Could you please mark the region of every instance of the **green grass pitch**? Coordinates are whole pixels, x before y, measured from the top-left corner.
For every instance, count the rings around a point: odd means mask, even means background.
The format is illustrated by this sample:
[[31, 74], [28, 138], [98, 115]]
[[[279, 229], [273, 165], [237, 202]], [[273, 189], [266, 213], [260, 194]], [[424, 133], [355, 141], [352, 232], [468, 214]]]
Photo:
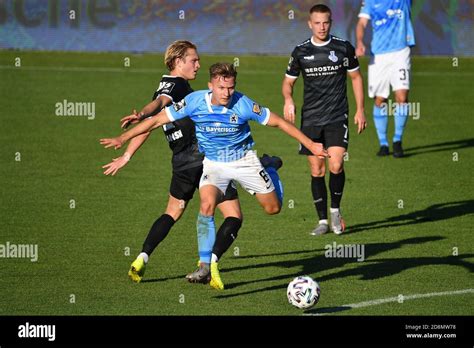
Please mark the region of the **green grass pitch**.
[[[319, 281], [322, 290], [320, 303], [305, 314], [352, 315], [474, 315], [474, 293], [455, 294], [450, 292], [474, 288], [474, 247], [472, 231], [474, 223], [473, 136], [473, 96], [474, 59], [460, 58], [455, 68], [452, 58], [413, 58], [410, 101], [419, 103], [420, 118], [408, 120], [404, 141], [407, 157], [402, 159], [375, 157], [378, 147], [372, 117], [372, 100], [366, 100], [366, 115], [370, 128], [358, 136], [351, 121], [349, 155], [345, 163], [347, 180], [342, 205], [349, 232], [341, 236], [330, 234], [317, 238], [308, 235], [317, 222], [310, 192], [310, 173], [305, 158], [297, 154], [298, 143], [277, 130], [251, 124], [258, 154], [268, 153], [281, 156], [284, 162], [280, 174], [285, 187], [284, 208], [279, 216], [266, 216], [254, 198], [240, 189], [244, 221], [239, 237], [220, 263], [221, 275], [228, 289], [219, 293], [208, 286], [187, 283], [183, 275], [194, 269], [197, 258], [195, 223], [199, 203], [197, 194], [184, 215], [151, 257], [143, 283], [134, 285], [127, 277], [128, 267], [138, 253], [150, 226], [165, 209], [171, 172], [170, 153], [161, 130], [157, 130], [126, 167], [115, 178], [103, 176], [101, 167], [120, 153], [100, 147], [98, 138], [119, 135], [119, 119], [148, 102], [164, 70], [161, 55], [94, 54], [0, 51], [0, 106], [2, 123], [0, 137], [1, 217], [0, 244], [38, 244], [38, 262], [23, 258], [0, 258], [0, 315], [299, 315], [306, 313], [287, 304], [286, 285], [297, 275], [306, 274]], [[283, 103], [280, 88], [287, 61], [286, 57], [243, 57], [239, 57], [238, 89], [281, 115]], [[55, 116], [55, 103], [65, 101], [95, 103], [95, 118]], [[325, 246], [332, 243], [365, 245], [365, 260], [325, 257]], [[201, 70], [192, 85], [195, 90], [206, 87], [208, 66], [218, 60], [234, 61], [234, 57], [203, 56]], [[400, 300], [348, 309], [341, 306], [394, 297]], [[301, 106], [303, 83], [297, 82], [296, 102]], [[444, 295], [409, 299], [411, 295], [448, 292]], [[350, 81], [348, 87], [352, 121], [354, 105]], [[367, 59], [362, 59], [362, 72], [366, 81]], [[124, 57], [130, 57], [130, 68], [124, 67]], [[389, 122], [389, 139], [393, 133], [393, 119]]]

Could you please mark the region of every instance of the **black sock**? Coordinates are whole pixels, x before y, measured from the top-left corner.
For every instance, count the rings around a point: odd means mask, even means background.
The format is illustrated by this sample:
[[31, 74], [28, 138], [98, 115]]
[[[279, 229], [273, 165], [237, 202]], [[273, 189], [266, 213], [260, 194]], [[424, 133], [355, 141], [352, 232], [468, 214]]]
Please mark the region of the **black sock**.
[[216, 235], [216, 239], [213, 248], [212, 253], [216, 255], [220, 259], [222, 255], [226, 252], [233, 242], [237, 237], [237, 235], [242, 223], [242, 220], [235, 217], [227, 217], [224, 221], [220, 227]]
[[146, 253], [147, 255], [151, 255], [151, 254], [161, 241], [165, 238], [172, 227], [176, 221], [168, 214], [164, 214], [158, 218], [154, 223], [151, 228], [146, 238], [142, 248], [142, 252]]
[[316, 210], [320, 220], [327, 219], [327, 191], [325, 183], [325, 176], [319, 177], [312, 177], [311, 186], [313, 198], [313, 201], [315, 205]]
[[336, 174], [330, 173], [329, 188], [330, 188], [331, 196], [331, 208], [339, 208], [342, 197], [344, 187], [345, 179], [345, 172], [343, 171], [338, 174]]

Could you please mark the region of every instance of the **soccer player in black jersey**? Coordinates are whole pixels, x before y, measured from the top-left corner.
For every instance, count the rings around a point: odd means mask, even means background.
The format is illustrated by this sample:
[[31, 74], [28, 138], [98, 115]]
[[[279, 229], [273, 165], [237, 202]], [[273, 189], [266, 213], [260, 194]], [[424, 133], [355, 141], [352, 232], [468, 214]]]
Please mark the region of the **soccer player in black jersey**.
[[[187, 204], [193, 197], [194, 192], [198, 188], [203, 168], [203, 155], [198, 150], [194, 124], [189, 117], [184, 119], [169, 123], [163, 126], [166, 138], [173, 153], [172, 160], [173, 174], [170, 187], [168, 204], [165, 213], [158, 218], [152, 226], [144, 242], [142, 251], [132, 264], [128, 276], [135, 282], [140, 282], [144, 274], [148, 258], [157, 246], [166, 236], [177, 220], [182, 216]], [[124, 128], [131, 123], [136, 123], [158, 113], [164, 107], [174, 102], [178, 102], [193, 91], [188, 81], [195, 79], [199, 66], [199, 57], [195, 45], [188, 41], [176, 41], [167, 48], [165, 55], [165, 63], [171, 74], [163, 75], [158, 88], [154, 94], [152, 102], [147, 105], [137, 114], [135, 110], [132, 115], [124, 117], [121, 121]], [[209, 266], [211, 257], [211, 251], [219, 257], [228, 249], [237, 235], [242, 223], [242, 216], [236, 188], [230, 183], [222, 202], [218, 206], [225, 219], [216, 235], [198, 237], [200, 264], [197, 270], [185, 277], [192, 282], [210, 282]], [[103, 167], [105, 175], [115, 175], [122, 167], [126, 165], [133, 155], [146, 140], [150, 133], [146, 133], [133, 138], [130, 142], [124, 154]]]
[[[345, 175], [343, 167], [344, 155], [348, 146], [348, 105], [346, 89], [346, 75], [351, 76], [356, 105], [354, 120], [358, 127], [358, 133], [362, 132], [367, 125], [364, 113], [364, 103], [363, 82], [354, 48], [349, 42], [329, 34], [332, 22], [330, 9], [325, 5], [319, 4], [311, 7], [308, 25], [312, 32], [312, 37], [301, 43], [293, 50], [282, 86], [282, 93], [285, 101], [284, 108], [284, 118], [291, 122], [295, 123], [295, 104], [293, 100], [293, 88], [298, 77], [302, 73], [304, 82], [304, 100], [302, 110], [301, 129], [303, 133], [316, 142], [322, 143], [328, 151], [329, 186], [331, 197], [331, 228], [334, 233], [341, 234], [346, 228], [339, 209], [345, 181]], [[325, 182], [326, 160], [313, 155], [301, 144], [299, 153], [307, 156], [311, 171], [312, 179], [311, 183], [313, 199], [319, 218], [319, 223], [311, 234], [320, 235], [329, 231], [327, 208], [327, 191]]]

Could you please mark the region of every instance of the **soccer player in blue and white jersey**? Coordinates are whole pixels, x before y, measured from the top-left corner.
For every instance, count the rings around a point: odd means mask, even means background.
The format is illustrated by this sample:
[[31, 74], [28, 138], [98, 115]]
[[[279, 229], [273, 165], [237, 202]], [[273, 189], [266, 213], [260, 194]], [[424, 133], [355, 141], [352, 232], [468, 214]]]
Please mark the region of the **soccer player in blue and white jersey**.
[[393, 110], [388, 110], [386, 102], [390, 94], [390, 86], [394, 92], [396, 105], [393, 109], [395, 125], [395, 133], [393, 137], [393, 156], [397, 158], [403, 157], [402, 138], [408, 116], [408, 93], [410, 86], [410, 71], [411, 67], [410, 54], [410, 47], [415, 45], [414, 32], [410, 17], [411, 0], [365, 0], [362, 4], [356, 29], [357, 46], [356, 51], [357, 57], [365, 54], [366, 48], [363, 42], [365, 29], [370, 19], [372, 27], [371, 57], [368, 70], [369, 97], [375, 98], [374, 109], [374, 120], [380, 145], [378, 156], [389, 156], [389, 144], [387, 139], [388, 113]]
[[[194, 123], [191, 119], [185, 118], [167, 124], [162, 127], [166, 139], [172, 152], [172, 177], [169, 190], [168, 201], [165, 212], [153, 223], [145, 240], [140, 253], [131, 265], [128, 275], [133, 282], [140, 282], [144, 275], [149, 259], [157, 246], [165, 239], [172, 228], [180, 219], [198, 187], [203, 168], [202, 162], [204, 157], [198, 149]], [[164, 107], [181, 100], [187, 95], [194, 91], [188, 82], [195, 79], [200, 66], [197, 48], [192, 42], [180, 40], [172, 43], [166, 50], [164, 62], [170, 72], [161, 78], [159, 86], [153, 95], [153, 101], [142, 108], [139, 114], [135, 112], [121, 120], [124, 126], [128, 123], [136, 123], [157, 114]], [[218, 209], [223, 213], [224, 221], [219, 229], [219, 234], [237, 234], [242, 222], [237, 190], [232, 182], [228, 187], [222, 200], [218, 205]], [[214, 247], [215, 235], [210, 233], [206, 238], [198, 237], [198, 247], [200, 259], [198, 269], [185, 277], [191, 282], [208, 283], [210, 279], [210, 271], [211, 255]], [[126, 165], [135, 153], [147, 139], [151, 133], [145, 133], [131, 139], [124, 154], [103, 167], [105, 175], [114, 175]]]
[[[216, 63], [210, 67], [210, 75], [209, 90], [196, 91], [188, 95], [181, 101], [166, 108], [157, 115], [147, 120], [116, 138], [108, 139], [101, 139], [101, 143], [107, 147], [119, 148], [127, 141], [137, 135], [157, 128], [169, 122], [188, 117], [194, 120], [199, 149], [205, 156], [203, 163], [203, 172], [200, 183], [200, 211], [197, 224], [198, 234], [206, 235], [214, 232], [214, 214], [216, 206], [231, 180], [238, 182], [244, 189], [255, 195], [267, 214], [276, 214], [280, 212], [282, 201], [282, 186], [275, 168], [264, 168], [253, 149], [254, 143], [248, 122], [255, 121], [263, 125], [277, 127], [300, 142], [316, 156], [323, 158], [327, 156], [327, 152], [320, 143], [315, 143], [293, 125], [239, 92], [235, 91], [237, 72], [232, 64], [224, 63]], [[213, 253], [211, 263], [211, 286], [223, 291], [224, 285], [220, 277], [217, 264], [219, 256]], [[220, 243], [221, 236], [217, 234], [215, 244]], [[227, 243], [231, 243], [235, 236], [229, 236]]]

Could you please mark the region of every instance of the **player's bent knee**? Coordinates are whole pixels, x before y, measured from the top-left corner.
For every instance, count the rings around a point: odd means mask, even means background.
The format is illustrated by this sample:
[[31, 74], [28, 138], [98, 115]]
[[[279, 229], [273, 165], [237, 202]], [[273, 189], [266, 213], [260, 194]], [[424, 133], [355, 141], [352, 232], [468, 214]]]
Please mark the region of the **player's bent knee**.
[[265, 211], [268, 215], [274, 215], [278, 214], [281, 210], [281, 206], [278, 204], [270, 204], [272, 205], [267, 205], [264, 207]]
[[321, 169], [319, 169], [317, 170], [311, 169], [311, 175], [314, 177], [323, 177], [325, 174], [325, 168]]
[[325, 174], [326, 168], [325, 164], [317, 165], [312, 164], [310, 167], [312, 177], [323, 177]]
[[344, 168], [343, 169], [343, 164], [335, 164], [330, 166], [330, 172], [334, 174], [338, 174], [342, 172]]
[[206, 216], [210, 216], [214, 215], [215, 207], [215, 205], [210, 201], [202, 201], [200, 205], [200, 212], [201, 214]]

